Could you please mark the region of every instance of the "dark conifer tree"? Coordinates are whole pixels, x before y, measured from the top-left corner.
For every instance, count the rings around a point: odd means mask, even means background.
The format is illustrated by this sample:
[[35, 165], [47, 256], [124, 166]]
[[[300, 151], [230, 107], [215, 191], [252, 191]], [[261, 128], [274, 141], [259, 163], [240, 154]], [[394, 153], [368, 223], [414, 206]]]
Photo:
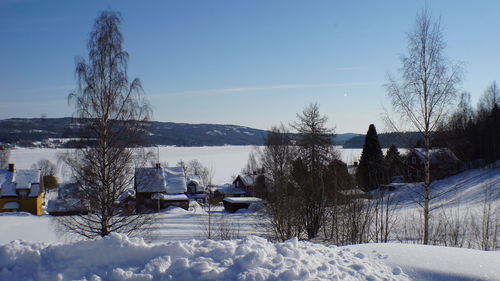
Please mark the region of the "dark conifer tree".
[[383, 156], [382, 151], [380, 146], [377, 133], [374, 125], [371, 123], [367, 132], [364, 145], [359, 164], [357, 171], [357, 177], [358, 183], [361, 188], [365, 190], [372, 190], [377, 188], [386, 180], [384, 179]]
[[404, 167], [403, 163], [404, 163], [396, 146], [395, 145], [391, 145], [387, 151], [386, 154], [384, 161], [386, 179], [389, 179], [394, 176], [402, 176], [404, 173]]

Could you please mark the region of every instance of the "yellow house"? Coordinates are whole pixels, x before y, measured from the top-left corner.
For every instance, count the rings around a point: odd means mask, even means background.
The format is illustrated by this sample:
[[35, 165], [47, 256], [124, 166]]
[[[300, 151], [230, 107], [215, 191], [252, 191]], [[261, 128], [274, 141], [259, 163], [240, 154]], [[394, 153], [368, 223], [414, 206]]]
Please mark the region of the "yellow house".
[[41, 179], [41, 174], [39, 170], [31, 169], [16, 169], [14, 164], [9, 164], [8, 169], [0, 169], [0, 212], [28, 212], [37, 215], [42, 215], [42, 203], [43, 183]]

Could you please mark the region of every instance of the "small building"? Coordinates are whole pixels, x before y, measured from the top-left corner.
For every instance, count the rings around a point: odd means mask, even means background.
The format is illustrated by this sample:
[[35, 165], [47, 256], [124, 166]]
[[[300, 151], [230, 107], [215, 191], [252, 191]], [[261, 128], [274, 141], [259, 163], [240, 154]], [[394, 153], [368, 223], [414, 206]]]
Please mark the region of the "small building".
[[208, 197], [207, 189], [203, 182], [202, 178], [198, 176], [187, 176], [187, 190], [186, 194], [190, 200], [196, 201], [199, 203], [207, 203]]
[[240, 209], [246, 209], [253, 203], [261, 203], [263, 200], [259, 198], [253, 197], [227, 197], [223, 199], [223, 202], [225, 211], [233, 213]]
[[52, 199], [47, 201], [47, 205], [46, 210], [50, 215], [57, 216], [63, 216], [83, 214], [88, 214], [90, 208], [80, 199], [82, 196], [80, 188], [78, 184], [74, 183], [67, 183], [59, 186], [57, 190], [58, 194], [56, 199]]
[[187, 187], [185, 173], [183, 167], [171, 167], [163, 168], [158, 164], [153, 168], [136, 168], [135, 171], [134, 186], [136, 197], [136, 207], [138, 211], [146, 208], [158, 211], [161, 209], [171, 206], [178, 206], [187, 210], [189, 206], [189, 199], [185, 194], [187, 191]]
[[42, 197], [43, 189], [43, 183], [41, 179], [41, 174], [40, 170], [32, 169], [16, 169], [15, 164], [9, 164], [8, 169], [4, 169], [0, 170], [0, 212], [28, 212], [36, 215], [40, 215], [43, 213], [42, 206], [43, 201]]
[[262, 174], [253, 173], [255, 174], [241, 174], [237, 176], [233, 182], [233, 187], [241, 189], [245, 191], [245, 196], [252, 197], [257, 196], [261, 197], [265, 191], [265, 176]]
[[246, 195], [246, 191], [244, 189], [235, 187], [233, 184], [225, 184], [223, 185], [211, 186], [210, 191], [214, 199], [218, 202], [225, 198], [226, 197], [243, 197]]
[[[429, 149], [430, 164], [431, 176], [431, 180], [441, 179], [455, 174], [460, 171], [460, 164], [461, 162], [450, 149], [446, 148]], [[407, 166], [406, 180], [412, 182], [417, 182], [424, 181], [425, 169], [425, 149], [417, 148], [411, 150], [407, 156]]]

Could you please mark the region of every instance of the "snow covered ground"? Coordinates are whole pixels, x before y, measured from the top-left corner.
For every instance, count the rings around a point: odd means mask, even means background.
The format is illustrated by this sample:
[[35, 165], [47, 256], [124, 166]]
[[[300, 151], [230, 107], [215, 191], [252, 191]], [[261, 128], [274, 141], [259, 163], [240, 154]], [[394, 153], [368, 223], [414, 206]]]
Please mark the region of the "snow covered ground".
[[[200, 207], [195, 202], [196, 208], [191, 207], [189, 211], [176, 207], [172, 207], [154, 215], [155, 217], [150, 231], [145, 238], [146, 242], [159, 243], [169, 241], [173, 241], [197, 239], [202, 239], [206, 237], [205, 230], [208, 224], [208, 214]], [[55, 221], [58, 218], [49, 215], [35, 216], [28, 213], [0, 213], [0, 245], [5, 244], [17, 239], [35, 242], [59, 242], [63, 243], [83, 239], [57, 230], [57, 225]], [[257, 213], [243, 211], [235, 213], [225, 213], [222, 206], [215, 206], [212, 210], [212, 224], [213, 232], [212, 237], [217, 238], [219, 235], [219, 226], [224, 227], [226, 232], [230, 231], [232, 236], [237, 238], [252, 235], [262, 235], [262, 230], [259, 226], [259, 218]]]
[[240, 239], [222, 241], [206, 240], [195, 240], [150, 244], [139, 238], [131, 238], [118, 234], [112, 234], [102, 239], [78, 241], [65, 244], [50, 244], [19, 241], [0, 246], [0, 280], [439, 280], [500, 280], [500, 252], [492, 252], [444, 247], [401, 244], [367, 244], [342, 247], [326, 246], [292, 239], [283, 243], [273, 243], [256, 236], [250, 236]]
[[0, 280], [182, 280], [409, 280], [401, 270], [392, 268], [375, 259], [366, 259], [364, 255], [347, 249], [342, 249], [304, 242], [300, 242], [295, 239], [282, 243], [273, 244], [262, 238], [250, 236], [240, 240], [221, 241], [205, 240], [193, 240], [185, 242], [172, 242], [161, 244], [147, 244], [141, 239], [130, 239], [123, 235], [113, 234], [107, 237], [93, 241], [81, 241], [68, 244], [55, 244], [51, 245], [18, 241], [0, 247]]
[[[460, 280], [500, 280], [500, 251], [492, 252], [448, 247], [405, 244], [368, 244], [339, 247], [321, 245], [293, 240], [282, 243], [272, 243], [255, 235], [263, 234], [258, 222], [262, 219], [252, 212], [230, 214], [222, 212], [222, 207], [217, 207], [214, 212], [214, 228], [220, 223], [232, 229], [231, 237], [242, 238], [223, 241], [204, 240], [208, 213], [195, 205], [188, 211], [178, 208], [170, 208], [158, 214], [151, 233], [143, 239], [130, 238], [116, 234], [92, 242], [56, 232], [54, 217], [23, 214], [0, 214], [0, 280], [244, 280]], [[500, 164], [495, 167], [471, 170], [433, 183], [433, 193], [442, 195], [432, 200], [434, 220], [443, 212], [462, 210], [478, 218], [484, 205], [485, 192], [489, 190], [491, 206], [500, 208]], [[209, 158], [225, 167], [228, 163], [244, 166], [251, 147], [187, 148], [172, 148], [163, 148], [176, 158], [161, 158], [175, 164], [178, 158], [186, 161], [197, 158], [206, 165]], [[410, 191], [419, 186], [409, 185], [397, 189], [392, 194], [397, 200], [395, 215], [408, 224], [418, 225], [416, 218], [411, 219], [411, 213], [418, 215], [419, 208], [415, 204]], [[26, 168], [42, 157], [55, 162], [57, 149], [17, 149], [12, 152], [11, 160], [21, 168]], [[222, 169], [217, 176], [221, 181], [230, 175]], [[223, 158], [216, 156], [225, 149], [227, 153]], [[230, 167], [237, 172], [242, 168]]]
[[479, 280], [500, 280], [500, 251], [484, 251], [450, 247], [421, 245], [386, 243], [378, 243], [376, 244], [364, 244], [341, 247], [349, 249], [354, 252], [359, 252], [364, 254], [368, 258], [381, 259], [388, 265], [396, 270], [400, 269], [409, 276], [411, 280], [431, 280], [454, 281]]

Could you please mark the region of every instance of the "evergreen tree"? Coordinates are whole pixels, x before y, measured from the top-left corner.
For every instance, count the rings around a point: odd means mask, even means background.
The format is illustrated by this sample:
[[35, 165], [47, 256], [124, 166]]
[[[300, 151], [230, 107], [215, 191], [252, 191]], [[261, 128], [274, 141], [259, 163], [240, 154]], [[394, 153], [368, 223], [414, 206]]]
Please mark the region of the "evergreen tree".
[[375, 126], [371, 124], [368, 130], [366, 135], [362, 153], [357, 171], [357, 178], [359, 186], [365, 190], [372, 190], [378, 188], [380, 184], [384, 182], [383, 156]]
[[390, 179], [390, 177], [397, 176], [401, 176], [404, 174], [404, 170], [403, 161], [397, 148], [395, 145], [391, 145], [387, 151], [386, 154], [384, 161], [386, 179]]

